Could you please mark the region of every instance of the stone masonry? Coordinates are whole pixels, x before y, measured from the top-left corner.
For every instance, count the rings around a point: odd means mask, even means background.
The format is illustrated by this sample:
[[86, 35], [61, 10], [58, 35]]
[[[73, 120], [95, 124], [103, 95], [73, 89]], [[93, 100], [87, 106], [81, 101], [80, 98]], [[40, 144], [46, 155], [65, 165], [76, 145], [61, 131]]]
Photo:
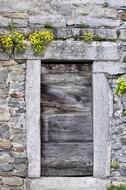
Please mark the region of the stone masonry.
[[[24, 190], [25, 188], [24, 182], [28, 180], [28, 171], [27, 173], [28, 163], [26, 147], [26, 135], [25, 120], [26, 107], [25, 96], [26, 64], [26, 59], [38, 59], [43, 60], [48, 59], [65, 60], [71, 60], [73, 59], [81, 61], [83, 60], [100, 61], [100, 64], [104, 63], [106, 77], [113, 93], [113, 112], [111, 118], [111, 160], [119, 163], [119, 168], [117, 169], [111, 168], [111, 175], [106, 177], [110, 179], [115, 183], [120, 182], [126, 182], [126, 117], [125, 113], [126, 105], [126, 95], [120, 98], [114, 95], [115, 81], [119, 76], [124, 76], [126, 79], [126, 65], [124, 65], [126, 61], [126, 0], [24, 0], [20, 1], [10, 0], [0, 0], [0, 32], [8, 32], [8, 25], [12, 23], [16, 26], [17, 30], [26, 34], [26, 35], [39, 29], [51, 27], [55, 35], [55, 40], [46, 48], [43, 57], [34, 57], [29, 46], [24, 54], [11, 57], [7, 55], [0, 50], [0, 186], [1, 190]], [[86, 43], [77, 40], [77, 37], [82, 35], [85, 32], [89, 32], [102, 37], [105, 41], [95, 41], [91, 43]], [[109, 65], [109, 61], [116, 65], [116, 73]], [[30, 188], [26, 190], [31, 190]]]

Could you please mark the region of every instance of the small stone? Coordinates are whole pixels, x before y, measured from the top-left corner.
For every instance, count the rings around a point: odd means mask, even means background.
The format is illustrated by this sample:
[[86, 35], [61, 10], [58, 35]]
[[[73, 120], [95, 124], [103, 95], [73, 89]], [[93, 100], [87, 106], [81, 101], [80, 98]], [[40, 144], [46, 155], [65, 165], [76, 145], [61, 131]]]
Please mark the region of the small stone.
[[1, 189], [2, 190], [10, 190], [10, 188], [6, 186], [2, 186]]
[[20, 100], [18, 100], [14, 98], [10, 98], [9, 102], [9, 106], [14, 107], [20, 107], [21, 105], [19, 101]]
[[122, 176], [126, 176], [126, 168], [121, 168], [120, 171], [120, 175]]
[[12, 146], [11, 142], [9, 140], [5, 140], [5, 141], [0, 142], [0, 149], [10, 149]]
[[[8, 96], [8, 89], [6, 88], [2, 88], [4, 89], [0, 89], [0, 98], [2, 99], [6, 99]], [[2, 87], [1, 84], [0, 82], [0, 87]], [[3, 87], [4, 87], [4, 86], [3, 85]]]
[[124, 155], [125, 156], [121, 156], [119, 159], [120, 162], [122, 163], [126, 163], [126, 156]]
[[112, 145], [112, 149], [114, 150], [118, 150], [122, 148], [122, 144], [120, 143], [116, 143]]
[[6, 81], [6, 80], [8, 76], [8, 70], [5, 68], [0, 68], [0, 82], [2, 82]]
[[17, 164], [27, 164], [28, 162], [29, 161], [25, 158], [14, 158], [14, 163]]
[[122, 103], [125, 107], [126, 103], [126, 94], [124, 94], [121, 98]]
[[16, 92], [14, 92], [9, 95], [13, 98], [19, 99], [24, 98], [24, 94]]
[[12, 164], [7, 163], [1, 164], [0, 162], [0, 172], [9, 172], [13, 170]]
[[4, 152], [0, 152], [0, 163], [2, 164], [3, 163], [4, 164], [6, 162], [10, 162], [11, 164], [12, 158], [8, 153]]
[[6, 67], [11, 66], [13, 66], [17, 64], [15, 60], [12, 59], [8, 61], [0, 61], [0, 66]]
[[2, 106], [1, 104], [0, 109], [0, 121], [8, 121], [10, 118], [9, 108], [6, 106]]
[[23, 185], [23, 179], [19, 177], [14, 177], [16, 176], [12, 177], [3, 177], [2, 180], [3, 184], [11, 186], [15, 186], [13, 187], [17, 186], [18, 187]]
[[13, 174], [17, 176], [24, 177], [28, 176], [27, 175], [27, 168], [26, 164], [14, 164], [13, 167], [14, 167]]
[[25, 148], [23, 147], [15, 147], [14, 150], [15, 152], [20, 153], [25, 152]]
[[4, 16], [0, 16], [0, 27], [4, 27], [9, 25], [11, 23], [11, 19], [3, 17]]
[[121, 139], [120, 140], [123, 145], [126, 145], [126, 137], [121, 137]]
[[124, 21], [126, 21], [126, 11], [123, 11], [120, 15], [120, 19]]
[[4, 16], [11, 18], [24, 19], [28, 19], [28, 14], [23, 12], [8, 12], [10, 13], [7, 12], [3, 14], [5, 15]]
[[68, 17], [67, 20], [67, 26], [71, 26], [75, 25], [75, 19], [72, 17]]
[[17, 19], [13, 19], [14, 26], [15, 25], [17, 28], [20, 27], [18, 28], [23, 27], [27, 27], [28, 23], [28, 21], [27, 20]]
[[7, 141], [9, 139], [10, 135], [10, 130], [8, 125], [7, 124], [3, 124], [2, 126], [1, 124], [0, 133], [0, 140], [6, 139]]
[[119, 8], [124, 7], [122, 8], [126, 7], [126, 1], [124, 0], [118, 1], [120, 0], [107, 0], [107, 4], [113, 7], [121, 7]]

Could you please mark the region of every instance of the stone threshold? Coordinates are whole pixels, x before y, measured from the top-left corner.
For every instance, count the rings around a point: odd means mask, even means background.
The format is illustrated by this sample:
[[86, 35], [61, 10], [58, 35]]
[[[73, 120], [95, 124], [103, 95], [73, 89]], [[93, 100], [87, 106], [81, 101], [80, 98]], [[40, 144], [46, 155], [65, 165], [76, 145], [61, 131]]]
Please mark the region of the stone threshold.
[[110, 180], [108, 179], [100, 179], [92, 177], [40, 177], [42, 178], [34, 179], [27, 179], [25, 182], [25, 190], [106, 190], [106, 187], [110, 184]]

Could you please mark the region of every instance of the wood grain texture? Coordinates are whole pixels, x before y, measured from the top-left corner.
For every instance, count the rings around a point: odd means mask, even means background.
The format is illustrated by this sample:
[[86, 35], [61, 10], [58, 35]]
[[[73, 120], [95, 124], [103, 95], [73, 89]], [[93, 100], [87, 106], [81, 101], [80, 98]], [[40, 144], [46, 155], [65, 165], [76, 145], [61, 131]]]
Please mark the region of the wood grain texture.
[[42, 176], [85, 176], [92, 175], [93, 171], [93, 139], [92, 116], [92, 81], [91, 64], [42, 64], [41, 91], [41, 109], [42, 115], [41, 119], [42, 127], [42, 167]]
[[91, 112], [85, 112], [81, 114], [65, 114], [47, 115], [43, 116], [42, 121], [43, 130], [42, 137], [42, 141], [45, 142], [78, 142], [93, 141], [92, 126], [92, 117]]
[[87, 173], [91, 175], [92, 171], [92, 157], [93, 143], [89, 142], [85, 143], [43, 143], [42, 146], [42, 151], [43, 149], [42, 156], [42, 170], [43, 175], [53, 175], [50, 173], [56, 173], [57, 176], [57, 172], [60, 171], [59, 174], [62, 176], [67, 175], [67, 171], [69, 170], [69, 175], [81, 175], [79, 174], [85, 175], [83, 174], [87, 175]]
[[79, 63], [72, 63], [72, 62], [68, 64], [68, 62], [67, 62], [63, 64], [62, 63], [52, 64], [54, 63], [48, 64], [49, 63], [42, 64], [42, 65], [41, 69], [43, 74], [47, 74], [58, 73], [83, 73], [90, 72], [91, 70], [92, 64], [90, 63], [83, 63], [85, 64]]
[[84, 87], [78, 88], [80, 87], [71, 87], [73, 86], [66, 87], [62, 86], [59, 82], [59, 85], [55, 86], [57, 85], [42, 85], [42, 92], [43, 90], [42, 97], [42, 112], [47, 113], [64, 113], [79, 111], [83, 112], [90, 111], [91, 113], [92, 105], [92, 96], [91, 87], [89, 86], [88, 88]]

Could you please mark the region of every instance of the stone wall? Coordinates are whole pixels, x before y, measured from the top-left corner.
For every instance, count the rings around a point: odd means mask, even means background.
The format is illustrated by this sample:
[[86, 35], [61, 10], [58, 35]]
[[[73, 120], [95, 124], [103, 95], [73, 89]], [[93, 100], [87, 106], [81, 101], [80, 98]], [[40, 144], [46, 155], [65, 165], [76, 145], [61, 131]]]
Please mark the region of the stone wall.
[[2, 190], [8, 190], [8, 186], [10, 186], [10, 189], [17, 189], [17, 187], [22, 187], [18, 189], [23, 189], [23, 183], [24, 179], [27, 175], [27, 165], [26, 150], [25, 127], [25, 99], [24, 101], [25, 95], [25, 61], [20, 64], [13, 60], [9, 60], [11, 61], [0, 61], [0, 177], [0, 182], [2, 185]]
[[[20, 1], [10, 0], [0, 0], [0, 32], [4, 31], [8, 31], [8, 25], [14, 23], [17, 29], [18, 30], [27, 34], [41, 28], [49, 26], [53, 28], [56, 38], [47, 48], [43, 57], [37, 57], [37, 59], [59, 59], [57, 58], [70, 60], [73, 56], [76, 60], [79, 56], [79, 60], [90, 60], [115, 61], [115, 64], [122, 63], [125, 59], [126, 41], [126, 0], [71, 0], [67, 1], [63, 0], [24, 0]], [[29, 50], [23, 55], [15, 55], [14, 59], [8, 60], [11, 58], [1, 51], [0, 52], [0, 64], [0, 151], [0, 181], [2, 190], [20, 190], [24, 189], [24, 180], [27, 176], [27, 169], [28, 163], [26, 153], [25, 120], [25, 73], [26, 67], [24, 59], [36, 59]], [[126, 107], [126, 97], [119, 98], [114, 95], [114, 110], [112, 120], [112, 129], [111, 127], [112, 135], [111, 137], [112, 141], [112, 160], [119, 161], [120, 167], [118, 170], [111, 169], [111, 178], [125, 181], [126, 177], [126, 124], [126, 119], [122, 114], [123, 109]], [[93, 42], [90, 44], [86, 44], [83, 42], [75, 41], [77, 37], [88, 31], [93, 33], [93, 34], [101, 36], [107, 42]], [[115, 73], [107, 66], [109, 73], [108, 80], [113, 91], [115, 84], [115, 79], [123, 74], [125, 78], [125, 71], [116, 73], [116, 75], [112, 74]], [[78, 47], [84, 47], [81, 49]]]

